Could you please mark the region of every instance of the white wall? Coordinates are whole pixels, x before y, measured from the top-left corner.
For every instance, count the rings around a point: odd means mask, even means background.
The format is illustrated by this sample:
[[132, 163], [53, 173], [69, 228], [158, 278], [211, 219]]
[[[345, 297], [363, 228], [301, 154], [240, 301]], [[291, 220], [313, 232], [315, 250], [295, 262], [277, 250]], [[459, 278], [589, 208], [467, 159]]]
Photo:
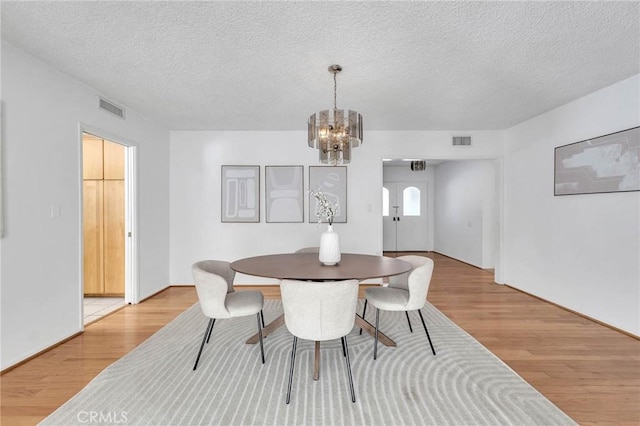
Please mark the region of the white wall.
[[[5, 237], [1, 240], [1, 337], [0, 368], [4, 369], [82, 330], [81, 305], [80, 213], [81, 175], [80, 127], [82, 123], [120, 137], [138, 145], [138, 180], [139, 210], [140, 296], [144, 297], [168, 286], [168, 238], [169, 216], [168, 131], [129, 110], [124, 121], [97, 109], [98, 92], [3, 42], [2, 46], [2, 130]], [[59, 206], [60, 218], [51, 218], [51, 206]]]
[[490, 268], [494, 267], [495, 217], [495, 162], [491, 160], [472, 160], [468, 161], [449, 161], [435, 166], [435, 235], [434, 250], [445, 255], [482, 268]]
[[640, 125], [640, 74], [513, 127], [505, 131], [505, 223], [506, 243], [504, 251], [506, 283], [636, 335], [640, 335], [640, 192], [554, 196], [554, 148], [563, 145], [634, 127]]
[[[263, 208], [260, 223], [242, 224], [220, 223], [220, 168], [222, 164], [239, 165], [305, 165], [305, 187], [308, 187], [308, 165], [318, 166], [317, 152], [306, 145], [306, 130], [291, 132], [205, 132], [171, 131], [171, 280], [173, 284], [192, 284], [190, 265], [196, 261], [209, 258], [232, 261], [247, 256], [293, 251], [302, 246], [317, 246], [322, 229], [311, 223], [290, 224], [265, 223]], [[498, 158], [502, 156], [502, 132], [481, 131], [464, 133], [473, 135], [474, 146], [461, 148], [451, 146], [451, 136], [457, 132], [401, 132], [367, 131], [363, 145], [352, 151], [353, 160], [348, 166], [348, 223], [334, 225], [334, 229], [340, 234], [342, 251], [378, 254], [382, 252], [382, 208], [381, 195], [383, 158]], [[238, 276], [237, 283], [268, 283], [273, 281], [261, 278]], [[261, 167], [261, 187], [264, 188], [264, 167]], [[264, 206], [264, 189], [261, 189], [261, 205]], [[305, 117], [301, 115], [301, 128], [305, 127]], [[308, 200], [305, 200], [305, 216], [308, 211]]]

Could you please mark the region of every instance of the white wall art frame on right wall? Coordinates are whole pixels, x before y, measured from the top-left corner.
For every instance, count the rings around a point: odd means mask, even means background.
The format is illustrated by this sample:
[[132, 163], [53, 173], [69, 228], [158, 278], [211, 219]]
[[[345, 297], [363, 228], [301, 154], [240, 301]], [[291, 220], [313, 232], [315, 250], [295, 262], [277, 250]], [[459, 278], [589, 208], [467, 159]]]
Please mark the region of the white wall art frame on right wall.
[[555, 148], [554, 195], [568, 195], [598, 193], [640, 191], [640, 127], [636, 127], [625, 130]]
[[260, 197], [260, 166], [241, 166], [223, 165], [221, 168], [221, 192], [222, 196], [221, 203], [221, 222], [251, 222], [256, 223], [260, 221], [260, 211], [259, 207]]
[[[309, 166], [309, 189], [315, 191], [321, 191], [326, 194], [327, 200], [338, 205], [338, 213], [334, 218], [334, 223], [347, 223], [347, 166]], [[318, 223], [318, 202], [309, 194], [309, 223]]]

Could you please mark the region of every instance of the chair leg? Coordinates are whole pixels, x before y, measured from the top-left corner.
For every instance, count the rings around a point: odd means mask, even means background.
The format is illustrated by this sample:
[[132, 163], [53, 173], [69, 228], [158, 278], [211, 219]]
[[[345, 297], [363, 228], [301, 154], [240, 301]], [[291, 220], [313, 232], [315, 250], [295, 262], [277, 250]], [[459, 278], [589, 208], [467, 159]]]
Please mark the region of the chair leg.
[[265, 326], [264, 318], [262, 309], [260, 312], [260, 315], [262, 326], [263, 329]]
[[425, 331], [434, 356], [436, 355], [436, 353], [428, 332], [427, 327], [422, 315], [421, 310], [418, 310], [423, 326]]
[[404, 313], [407, 317], [407, 321], [409, 324], [409, 331], [413, 333], [413, 327], [411, 327], [411, 320], [409, 318], [409, 313], [408, 311], [404, 311]]
[[205, 332], [203, 338], [193, 369], [193, 371], [195, 371], [197, 367], [204, 346], [207, 341], [208, 343], [208, 338], [210, 337], [211, 331], [215, 322], [215, 319], [211, 318], [210, 318]]
[[376, 308], [376, 317], [374, 345], [374, 360], [378, 359], [377, 358], [377, 347], [378, 339], [379, 319], [379, 308]]
[[294, 336], [290, 364], [290, 370], [286, 400], [286, 404], [289, 404], [290, 400], [290, 396], [291, 392], [293, 375], [294, 369], [296, 350], [297, 342], [297, 337]]
[[[367, 304], [368, 300], [365, 298], [364, 306], [362, 316], [363, 320], [364, 319], [366, 312]], [[359, 334], [362, 335], [362, 328], [360, 328]]]
[[213, 319], [213, 324], [212, 324], [207, 337], [206, 342], [208, 345], [211, 336], [213, 327], [215, 323], [215, 319]]
[[345, 357], [347, 356], [346, 352], [345, 343], [343, 339], [341, 339], [343, 354], [344, 358]]
[[266, 363], [265, 362], [265, 358], [263, 344], [263, 337], [261, 323], [261, 313], [257, 313], [257, 322], [259, 338], [261, 352], [262, 364]]
[[406, 316], [409, 326], [411, 334], [413, 332], [412, 327], [408, 313], [408, 311], [405, 311]]
[[350, 364], [350, 359], [348, 349], [347, 337], [345, 336], [341, 338], [343, 346], [345, 353], [347, 370], [350, 389], [352, 402], [354, 403], [356, 402], [354, 389], [351, 369]]

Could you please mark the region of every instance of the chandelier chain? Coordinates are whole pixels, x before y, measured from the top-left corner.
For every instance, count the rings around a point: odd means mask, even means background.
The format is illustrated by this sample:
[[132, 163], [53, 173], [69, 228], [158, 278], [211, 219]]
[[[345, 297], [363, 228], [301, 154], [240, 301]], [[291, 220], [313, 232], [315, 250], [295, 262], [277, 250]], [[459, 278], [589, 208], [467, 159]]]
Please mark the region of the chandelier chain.
[[337, 96], [337, 73], [335, 72], [333, 73], [334, 81], [334, 111], [337, 110], [337, 100], [336, 102]]

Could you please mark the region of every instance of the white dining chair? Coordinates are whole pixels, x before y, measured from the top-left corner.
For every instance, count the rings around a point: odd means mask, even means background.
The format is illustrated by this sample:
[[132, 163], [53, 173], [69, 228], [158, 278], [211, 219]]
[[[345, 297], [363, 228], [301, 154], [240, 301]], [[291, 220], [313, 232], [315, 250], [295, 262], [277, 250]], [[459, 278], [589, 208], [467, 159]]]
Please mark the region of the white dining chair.
[[323, 341], [341, 338], [343, 353], [345, 360], [352, 403], [356, 401], [351, 370], [347, 338], [347, 334], [353, 329], [358, 295], [358, 280], [316, 282], [310, 281], [284, 280], [280, 284], [285, 324], [290, 333], [294, 336], [291, 354], [289, 377], [286, 399], [288, 405], [290, 400], [296, 353], [297, 342], [298, 338], [314, 341]]
[[257, 318], [262, 364], [264, 364], [265, 360], [262, 333], [262, 327], [264, 327], [264, 320], [262, 312], [264, 301], [264, 297], [261, 291], [246, 291], [234, 292], [233, 281], [235, 277], [235, 271], [230, 268], [228, 261], [205, 260], [195, 263], [192, 267], [192, 273], [201, 309], [203, 313], [209, 320], [193, 369], [196, 370], [200, 358], [205, 344], [209, 342], [216, 319], [224, 319], [251, 315], [255, 314]]
[[365, 305], [363, 311], [363, 318], [365, 314], [367, 302], [371, 303], [376, 309], [374, 349], [374, 360], [377, 359], [377, 351], [379, 320], [379, 310], [394, 311], [405, 311], [411, 332], [413, 332], [409, 318], [408, 311], [417, 310], [421, 320], [433, 354], [436, 355], [427, 327], [421, 312], [426, 302], [434, 266], [433, 260], [427, 257], [411, 255], [398, 257], [398, 259], [411, 263], [413, 267], [412, 271], [396, 276], [389, 277], [389, 286], [368, 288], [365, 291]]

